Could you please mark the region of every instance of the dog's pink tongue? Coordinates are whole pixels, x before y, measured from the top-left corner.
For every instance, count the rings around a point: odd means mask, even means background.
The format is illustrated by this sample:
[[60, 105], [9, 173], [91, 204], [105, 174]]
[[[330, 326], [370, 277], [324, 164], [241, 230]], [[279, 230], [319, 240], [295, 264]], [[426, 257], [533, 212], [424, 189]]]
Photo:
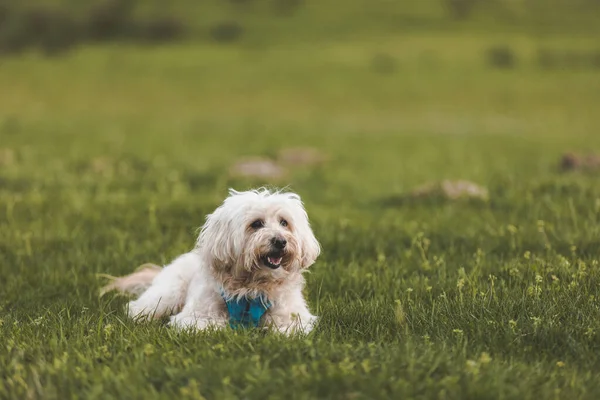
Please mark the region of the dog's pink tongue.
[[278, 265], [280, 264], [282, 259], [281, 257], [277, 258], [268, 257], [268, 261], [272, 264], [274, 265]]

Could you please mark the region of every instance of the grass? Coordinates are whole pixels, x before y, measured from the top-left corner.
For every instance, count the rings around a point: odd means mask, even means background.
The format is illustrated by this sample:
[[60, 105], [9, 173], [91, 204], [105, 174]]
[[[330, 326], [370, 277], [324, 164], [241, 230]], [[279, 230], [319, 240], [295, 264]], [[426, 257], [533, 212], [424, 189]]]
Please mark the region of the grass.
[[[596, 43], [584, 37], [533, 38], [522, 33], [473, 35], [459, 31], [414, 33], [323, 39], [318, 46], [301, 42], [260, 47], [187, 43], [165, 47], [102, 46], [83, 48], [62, 58], [43, 58], [33, 53], [1, 61], [0, 70], [0, 349], [0, 398], [430, 398], [461, 399], [598, 398], [600, 394], [600, 272], [598, 264], [600, 193], [596, 175], [557, 172], [558, 159], [565, 150], [591, 151], [599, 146], [597, 110], [600, 103], [599, 70], [540, 70], [534, 62], [539, 44], [593, 50]], [[227, 187], [242, 189], [270, 182], [232, 178], [227, 173], [230, 163], [245, 155], [273, 156], [281, 148], [312, 145], [330, 157], [324, 166], [293, 169], [283, 184], [302, 194], [324, 252], [307, 277], [309, 306], [323, 319], [311, 337], [289, 339], [252, 332], [179, 333], [159, 324], [137, 325], [123, 317], [123, 299], [98, 298], [96, 273], [123, 274], [146, 262], [164, 263], [193, 246], [195, 230], [226, 194]], [[472, 180], [489, 188], [490, 201], [411, 200], [405, 194], [422, 183], [448, 178]], [[499, 71], [486, 65], [486, 50], [499, 44], [509, 46], [518, 57], [515, 67]], [[395, 68], [382, 75], [371, 67], [377, 53], [392, 57]]]

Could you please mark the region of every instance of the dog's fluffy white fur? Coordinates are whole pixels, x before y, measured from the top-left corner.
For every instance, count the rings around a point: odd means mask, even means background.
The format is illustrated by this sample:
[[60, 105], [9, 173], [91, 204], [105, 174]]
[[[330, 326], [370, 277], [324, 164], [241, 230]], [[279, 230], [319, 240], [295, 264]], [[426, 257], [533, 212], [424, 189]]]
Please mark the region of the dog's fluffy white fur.
[[260, 326], [275, 329], [286, 334], [311, 332], [317, 319], [309, 310], [302, 292], [306, 282], [302, 274], [315, 262], [320, 253], [320, 245], [314, 235], [300, 197], [294, 193], [259, 189], [242, 192], [231, 190], [224, 202], [211, 214], [207, 216], [193, 250], [176, 258], [172, 263], [162, 268], [152, 265], [147, 265], [130, 275], [114, 279], [102, 292], [114, 290], [140, 297], [128, 303], [128, 315], [135, 319], [147, 320], [170, 316], [169, 324], [178, 328], [205, 329], [209, 327], [218, 328], [228, 326], [229, 317], [223, 294], [231, 298], [264, 296], [273, 304], [261, 319]]

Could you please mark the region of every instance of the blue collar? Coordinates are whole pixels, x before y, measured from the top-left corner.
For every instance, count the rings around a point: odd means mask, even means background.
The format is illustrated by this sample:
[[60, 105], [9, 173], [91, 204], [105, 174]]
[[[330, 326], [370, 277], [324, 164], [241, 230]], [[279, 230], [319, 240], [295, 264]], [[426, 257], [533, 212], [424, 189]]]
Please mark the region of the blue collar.
[[237, 327], [248, 328], [257, 327], [261, 318], [267, 310], [271, 307], [271, 303], [261, 295], [253, 299], [248, 299], [247, 297], [233, 298], [227, 298], [224, 291], [222, 289], [221, 294], [227, 306], [229, 314], [229, 324], [234, 329], [239, 328]]

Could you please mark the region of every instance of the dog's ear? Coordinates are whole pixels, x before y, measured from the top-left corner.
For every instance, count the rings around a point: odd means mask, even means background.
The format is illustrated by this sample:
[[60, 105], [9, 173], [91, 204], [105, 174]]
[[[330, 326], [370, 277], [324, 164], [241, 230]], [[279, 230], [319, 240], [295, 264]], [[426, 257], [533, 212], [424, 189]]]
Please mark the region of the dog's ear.
[[302, 254], [301, 263], [301, 267], [304, 269], [309, 268], [313, 264], [314, 264], [319, 255], [320, 255], [321, 247], [312, 230], [307, 223], [308, 234], [303, 235], [301, 247]]
[[234, 234], [231, 234], [236, 231], [231, 226], [231, 220], [224, 217], [223, 205], [215, 210], [212, 214], [207, 215], [205, 224], [202, 227], [196, 243], [196, 249], [200, 250], [206, 262], [213, 267], [223, 267], [233, 265], [236, 259], [236, 239]]
[[288, 198], [295, 203], [298, 211], [296, 217], [298, 219], [297, 226], [297, 232], [299, 237], [301, 254], [301, 268], [305, 269], [311, 266], [316, 260], [320, 254], [321, 250], [321, 247], [310, 225], [307, 213], [304, 207], [300, 196], [294, 193], [290, 193]]

